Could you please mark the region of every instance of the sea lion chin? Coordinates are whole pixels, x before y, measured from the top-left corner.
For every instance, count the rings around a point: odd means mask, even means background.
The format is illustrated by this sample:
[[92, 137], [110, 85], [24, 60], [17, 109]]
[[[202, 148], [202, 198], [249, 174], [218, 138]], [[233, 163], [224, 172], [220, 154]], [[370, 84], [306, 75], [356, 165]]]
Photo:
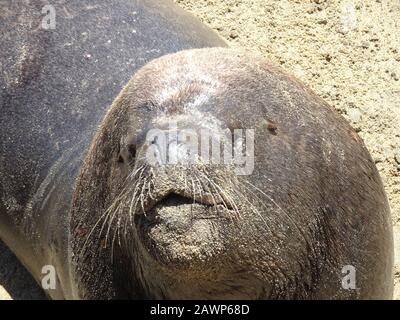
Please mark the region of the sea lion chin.
[[220, 206], [214, 209], [213, 205], [206, 205], [196, 202], [189, 198], [172, 195], [163, 200], [152, 209], [145, 214], [139, 215], [137, 227], [139, 239], [144, 247], [146, 247], [148, 254], [153, 256], [157, 262], [175, 269], [184, 267], [193, 269], [197, 263], [210, 263], [211, 259], [224, 250], [224, 246], [219, 229], [223, 226], [227, 226], [229, 222], [228, 214], [228, 210]]

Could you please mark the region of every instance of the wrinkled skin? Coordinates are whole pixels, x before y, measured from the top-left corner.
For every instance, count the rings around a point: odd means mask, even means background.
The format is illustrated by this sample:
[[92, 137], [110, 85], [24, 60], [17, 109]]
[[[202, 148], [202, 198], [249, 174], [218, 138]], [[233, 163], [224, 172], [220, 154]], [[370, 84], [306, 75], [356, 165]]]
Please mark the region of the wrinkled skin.
[[[76, 282], [83, 298], [97, 298], [99, 293], [92, 288], [101, 288], [101, 292], [117, 297], [182, 299], [197, 298], [303, 299], [390, 298], [392, 293], [392, 240], [389, 208], [377, 170], [360, 138], [341, 116], [304, 86], [258, 56], [230, 49], [199, 49], [166, 56], [149, 63], [134, 76], [113, 103], [94, 140], [82, 168], [74, 195], [71, 226], [72, 234], [71, 241]], [[199, 130], [207, 127], [215, 137], [233, 128], [254, 129], [254, 171], [248, 175], [236, 175], [232, 165], [205, 164], [201, 157], [192, 162], [170, 163], [150, 162], [146, 151], [158, 141], [146, 139], [146, 133], [155, 128], [166, 131], [169, 123], [177, 123], [178, 130]], [[349, 264], [356, 268], [357, 290], [342, 289], [342, 268]]]

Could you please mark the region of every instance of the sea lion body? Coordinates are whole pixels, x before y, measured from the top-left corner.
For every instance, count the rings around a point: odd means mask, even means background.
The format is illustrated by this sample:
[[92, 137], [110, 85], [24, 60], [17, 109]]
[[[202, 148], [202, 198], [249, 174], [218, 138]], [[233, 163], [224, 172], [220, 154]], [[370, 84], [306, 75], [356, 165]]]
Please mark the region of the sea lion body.
[[[191, 49], [197, 47], [225, 46], [222, 41], [199, 25], [195, 30], [181, 27], [167, 17], [181, 15], [166, 8], [145, 11], [151, 5], [132, 5], [132, 9], [145, 16], [143, 28], [131, 22], [142, 37], [138, 43], [127, 26], [116, 31], [110, 17], [128, 22], [130, 2], [116, 1], [114, 6], [105, 5], [104, 23], [90, 6], [84, 19], [87, 27], [99, 26], [100, 43], [106, 43], [120, 32], [122, 49], [115, 47], [106, 53], [103, 46], [96, 54], [81, 43], [70, 56], [64, 48], [54, 47], [56, 59], [48, 70], [46, 60], [25, 59], [15, 70], [18, 81], [8, 80], [2, 106], [1, 130], [3, 131], [0, 236], [40, 282], [42, 265], [53, 265], [57, 272], [57, 289], [47, 291], [52, 298], [99, 299], [125, 298], [170, 299], [374, 299], [391, 298], [393, 287], [393, 245], [389, 205], [377, 169], [361, 139], [342, 117], [302, 84], [260, 56], [243, 51], [224, 48]], [[232, 156], [238, 156], [245, 149], [245, 171], [239, 169], [235, 158], [222, 162], [217, 153], [211, 152], [190, 157], [188, 136], [201, 136], [210, 132], [209, 143], [225, 138], [232, 143]], [[157, 21], [165, 21], [166, 39], [154, 33], [163, 26], [151, 29]], [[244, 138], [230, 135], [236, 129], [251, 130]], [[70, 1], [64, 10], [69, 18], [75, 17]], [[63, 44], [71, 42], [82, 32], [74, 33]], [[134, 56], [135, 65], [121, 69]], [[153, 57], [154, 42], [160, 51]], [[28, 66], [39, 66], [32, 71]]]
[[46, 18], [46, 12], [41, 9], [48, 3], [40, 1], [25, 3], [10, 1], [3, 3], [0, 15], [2, 32], [0, 53], [1, 65], [1, 111], [0, 122], [1, 130], [0, 236], [40, 283], [42, 266], [53, 265], [57, 268], [60, 283], [55, 290], [47, 291], [54, 298], [72, 298], [69, 283], [67, 251], [70, 202], [76, 176], [80, 168], [80, 163], [100, 122], [114, 98], [138, 68], [150, 60], [165, 54], [185, 49], [226, 45], [222, 40], [197, 20], [170, 2], [156, 1], [87, 1], [53, 1], [56, 25], [54, 30], [42, 28], [42, 20]]

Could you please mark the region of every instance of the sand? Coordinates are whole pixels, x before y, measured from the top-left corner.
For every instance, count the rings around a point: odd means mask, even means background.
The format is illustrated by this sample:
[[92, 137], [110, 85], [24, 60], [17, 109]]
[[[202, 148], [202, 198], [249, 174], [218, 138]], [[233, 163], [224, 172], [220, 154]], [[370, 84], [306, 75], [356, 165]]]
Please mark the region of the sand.
[[[334, 107], [359, 131], [374, 159], [382, 177], [391, 207], [395, 234], [396, 267], [395, 298], [400, 299], [400, 108], [400, 2], [396, 0], [333, 1], [328, 0], [175, 0], [178, 4], [195, 15], [212, 28], [233, 47], [245, 47], [261, 53], [303, 81]], [[0, 245], [0, 299], [10, 297], [15, 299], [28, 298], [41, 298], [41, 293], [26, 273], [11, 256], [7, 249]]]

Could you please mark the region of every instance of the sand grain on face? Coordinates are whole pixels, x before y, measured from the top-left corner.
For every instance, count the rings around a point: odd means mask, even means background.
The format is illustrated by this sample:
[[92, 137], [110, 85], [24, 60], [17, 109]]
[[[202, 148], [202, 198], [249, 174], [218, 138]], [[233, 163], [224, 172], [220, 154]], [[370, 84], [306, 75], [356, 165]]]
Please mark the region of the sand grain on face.
[[[400, 2], [396, 0], [365, 1], [337, 0], [175, 0], [178, 4], [198, 17], [215, 30], [234, 47], [246, 47], [262, 53], [302, 80], [342, 114], [359, 131], [374, 159], [383, 179], [392, 210], [393, 224], [395, 225], [396, 255], [400, 257], [400, 128]], [[36, 289], [29, 288], [30, 279], [17, 277], [18, 281], [12, 281], [11, 273], [3, 271], [21, 268], [15, 259], [11, 258], [4, 247], [0, 246], [0, 299], [4, 299], [10, 296], [1, 286], [7, 286], [14, 292], [11, 296], [33, 298], [38, 296]], [[395, 298], [400, 299], [400, 261], [397, 257]]]

